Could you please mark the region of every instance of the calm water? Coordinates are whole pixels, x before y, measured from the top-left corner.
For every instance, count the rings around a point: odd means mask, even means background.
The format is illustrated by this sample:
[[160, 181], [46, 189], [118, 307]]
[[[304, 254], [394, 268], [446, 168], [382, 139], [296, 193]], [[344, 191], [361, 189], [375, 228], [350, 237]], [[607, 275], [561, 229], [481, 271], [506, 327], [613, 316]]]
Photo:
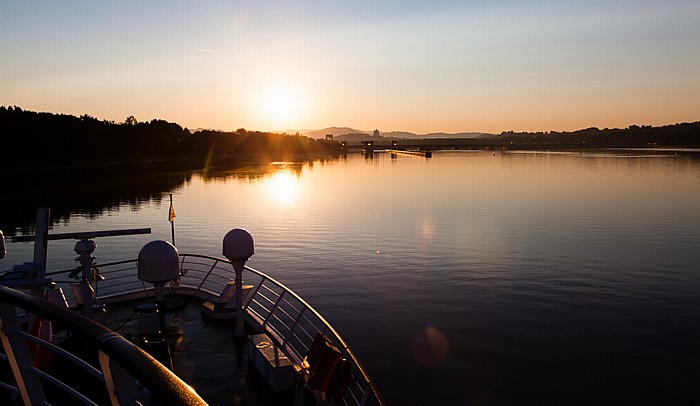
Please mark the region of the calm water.
[[[263, 176], [193, 177], [174, 192], [177, 242], [180, 252], [220, 255], [221, 238], [231, 227], [246, 227], [255, 237], [256, 253], [248, 264], [275, 276], [301, 294], [341, 332], [391, 404], [700, 404], [700, 160], [679, 156], [548, 153], [456, 152], [437, 152], [432, 159], [375, 154], [374, 160], [351, 154], [345, 159], [314, 163], [292, 172], [278, 171]], [[161, 200], [125, 206], [92, 219], [77, 215], [53, 228], [52, 232], [152, 226], [152, 236], [98, 238], [97, 261], [106, 262], [136, 255], [141, 246], [152, 239], [170, 239], [167, 196]], [[72, 242], [50, 242], [50, 270], [74, 268]], [[0, 271], [31, 257], [31, 246], [12, 243]]]

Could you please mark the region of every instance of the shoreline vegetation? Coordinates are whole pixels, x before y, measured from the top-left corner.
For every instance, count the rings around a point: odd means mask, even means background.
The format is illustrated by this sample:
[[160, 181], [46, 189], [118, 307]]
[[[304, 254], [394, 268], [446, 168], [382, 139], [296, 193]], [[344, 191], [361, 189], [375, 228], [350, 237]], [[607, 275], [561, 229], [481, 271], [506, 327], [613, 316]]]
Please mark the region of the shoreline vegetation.
[[339, 140], [347, 140], [349, 145], [360, 144], [361, 140], [374, 139], [374, 147], [390, 146], [392, 141], [397, 141], [400, 148], [443, 149], [527, 150], [571, 149], [576, 150], [585, 149], [589, 150], [617, 148], [700, 148], [700, 122], [674, 124], [657, 127], [632, 125], [624, 129], [599, 129], [594, 127], [570, 132], [519, 132], [509, 131], [498, 134], [471, 138], [418, 138], [405, 139], [390, 137], [360, 137], [361, 134], [347, 134], [335, 138]]
[[206, 130], [191, 131], [175, 123], [154, 119], [148, 122], [139, 122], [131, 115], [121, 123], [98, 119], [87, 115], [77, 116], [23, 110], [19, 107], [0, 106], [0, 172], [6, 185], [30, 183], [37, 178], [49, 178], [56, 181], [100, 180], [140, 174], [194, 170], [202, 171], [205, 175], [210, 171], [227, 170], [253, 166], [262, 166], [274, 161], [302, 161], [339, 156], [343, 151], [340, 141], [355, 149], [361, 147], [362, 142], [372, 140], [375, 148], [391, 148], [394, 140], [400, 149], [427, 149], [541, 150], [556, 149], [590, 150], [614, 148], [700, 148], [700, 122], [682, 123], [657, 127], [632, 125], [624, 129], [599, 129], [594, 127], [570, 132], [507, 132], [470, 138], [404, 138], [358, 134], [341, 134], [333, 140], [317, 139], [305, 136], [252, 131], [241, 128], [233, 132]]
[[[341, 155], [341, 135], [332, 141], [316, 139], [298, 135], [267, 133], [242, 129], [232, 132], [203, 130], [193, 132], [177, 124], [159, 120], [140, 122], [130, 116], [121, 124], [84, 115], [80, 117], [27, 111], [20, 108], [0, 106], [0, 174], [3, 180], [3, 197], [0, 201], [0, 229], [7, 235], [30, 232], [35, 216], [35, 207], [52, 207], [52, 224], [67, 221], [75, 212], [91, 218], [123, 206], [137, 206], [145, 201], [160, 201], [166, 193], [176, 189], [196, 175], [214, 179], [233, 176], [255, 178], [269, 174], [274, 168], [268, 164], [274, 161], [297, 161], [335, 159]], [[439, 139], [398, 139], [399, 148], [511, 150], [591, 150], [607, 148], [700, 148], [700, 121], [659, 127], [631, 126], [626, 129], [603, 129], [592, 128], [571, 132], [523, 133], [508, 132], [481, 138]], [[389, 146], [393, 137], [366, 137], [375, 141], [375, 147]], [[359, 148], [360, 144], [347, 140], [350, 147]]]
[[[27, 111], [17, 107], [0, 106], [0, 146], [1, 174], [12, 175], [11, 179], [29, 177], [44, 174], [56, 177], [100, 178], [133, 174], [178, 170], [208, 169], [233, 169], [245, 166], [264, 165], [273, 161], [294, 161], [339, 155], [342, 151], [340, 140], [346, 141], [350, 147], [359, 146], [362, 140], [353, 138], [351, 134], [341, 135], [334, 140], [316, 139], [300, 135], [281, 134], [240, 129], [233, 132], [206, 130], [191, 131], [175, 123], [155, 119], [148, 122], [139, 122], [131, 115], [121, 123], [99, 119], [86, 115], [78, 117], [69, 115]], [[632, 125], [625, 129], [607, 129], [589, 128], [571, 132], [505, 132], [487, 137], [469, 138], [436, 138], [408, 139], [366, 136], [363, 140], [374, 140], [375, 147], [388, 146], [395, 140], [402, 148], [449, 149], [590, 149], [613, 148], [700, 148], [700, 121], [656, 127]]]
[[175, 123], [155, 119], [148, 122], [139, 122], [131, 115], [122, 123], [97, 119], [87, 115], [77, 117], [69, 115], [25, 111], [18, 107], [0, 107], [0, 159], [2, 163], [1, 173], [13, 175], [11, 179], [42, 175], [55, 177], [100, 179], [107, 177], [164, 171], [202, 169], [231, 169], [255, 165], [263, 165], [273, 161], [307, 160], [320, 156], [338, 155], [341, 151], [339, 142], [314, 139], [297, 135], [280, 134], [239, 129], [234, 132], [204, 130], [192, 132]]
[[[75, 213], [91, 218], [123, 206], [136, 207], [145, 201], [160, 201], [164, 194], [176, 189], [197, 174], [212, 179], [223, 176], [259, 177], [272, 170], [269, 163], [273, 161], [301, 161], [338, 156], [340, 152], [340, 143], [293, 135], [267, 133], [240, 129], [234, 132], [208, 131], [191, 131], [176, 124], [160, 120], [139, 122], [131, 116], [122, 123], [104, 121], [85, 115], [81, 117], [26, 111], [18, 107], [0, 107], [0, 175], [3, 180], [3, 197], [0, 201], [0, 229], [7, 235], [32, 231], [37, 207], [51, 207], [51, 224], [65, 222]], [[240, 174], [231, 175], [231, 170], [248, 168]]]

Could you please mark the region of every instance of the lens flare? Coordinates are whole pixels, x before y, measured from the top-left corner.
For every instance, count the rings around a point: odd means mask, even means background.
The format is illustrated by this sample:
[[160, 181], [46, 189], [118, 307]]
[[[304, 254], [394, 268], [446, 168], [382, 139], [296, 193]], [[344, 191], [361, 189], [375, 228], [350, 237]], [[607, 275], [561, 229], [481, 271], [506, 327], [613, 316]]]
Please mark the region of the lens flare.
[[449, 342], [446, 336], [440, 330], [433, 326], [428, 325], [425, 329], [417, 334], [412, 341], [412, 352], [414, 359], [419, 365], [431, 367], [436, 366], [443, 362], [446, 358], [449, 352]]

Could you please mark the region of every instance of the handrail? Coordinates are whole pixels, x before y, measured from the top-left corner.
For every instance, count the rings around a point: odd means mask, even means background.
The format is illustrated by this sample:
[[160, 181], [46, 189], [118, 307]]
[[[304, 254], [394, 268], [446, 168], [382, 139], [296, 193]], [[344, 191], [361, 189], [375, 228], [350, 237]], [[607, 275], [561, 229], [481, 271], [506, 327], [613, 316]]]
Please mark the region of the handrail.
[[67, 351], [49, 342], [43, 340], [28, 333], [22, 332], [17, 333], [28, 341], [30, 341], [38, 345], [48, 347], [52, 353], [56, 353], [83, 370], [83, 371], [104, 383], [104, 378], [99, 370], [83, 360], [74, 356]]
[[68, 330], [86, 340], [119, 365], [147, 388], [169, 404], [186, 405], [207, 405], [204, 401], [186, 384], [161, 364], [145, 352], [115, 332], [77, 313], [16, 290], [0, 286], [0, 301], [21, 309], [54, 322], [59, 322]]
[[[246, 265], [244, 269], [262, 278], [261, 286], [264, 281], [268, 281], [274, 285], [282, 289], [283, 293], [279, 295], [278, 301], [270, 312], [270, 316], [274, 312], [280, 299], [285, 293], [291, 296], [302, 305], [305, 310], [311, 312], [324, 326], [324, 332], [329, 331], [335, 338], [347, 355], [351, 358], [351, 362], [356, 366], [363, 379], [366, 383], [379, 404], [381, 405], [385, 404], [377, 388], [354, 353], [345, 342], [340, 335], [321, 314], [302, 298], [287, 286], [268, 275]], [[188, 256], [211, 260], [231, 264], [230, 261], [223, 259], [194, 254], [180, 254], [183, 256]], [[254, 299], [254, 295], [250, 295], [247, 299], [247, 305]], [[290, 330], [290, 333], [297, 324], [296, 322]], [[285, 344], [288, 337], [284, 339]], [[256, 290], [256, 295], [260, 290]], [[298, 354], [300, 357], [304, 354]]]
[[305, 309], [309, 311], [324, 324], [324, 327], [334, 335], [343, 348], [351, 358], [353, 363], [356, 365], [370, 389], [376, 397], [379, 404], [385, 404], [376, 386], [367, 373], [353, 352], [345, 342], [340, 335], [321, 314], [297, 294], [285, 285], [271, 277], [251, 267], [245, 266], [245, 269], [268, 280], [282, 289], [283, 291], [292, 296], [303, 305]]
[[[356, 384], [361, 384], [359, 396], [352, 395], [358, 405], [365, 404], [368, 397], [375, 399], [373, 403], [381, 405], [385, 404], [376, 386], [354, 353], [340, 335], [320, 313], [290, 288], [268, 275], [246, 265], [244, 278], [254, 279], [254, 288], [249, 291], [243, 302], [244, 309], [250, 321], [257, 323], [256, 327], [272, 333], [278, 344], [286, 351], [291, 351], [298, 362], [302, 361], [315, 334], [319, 332], [332, 337], [334, 343], [356, 368]], [[194, 295], [209, 300], [214, 300], [228, 282], [234, 280], [233, 268], [230, 260], [197, 254], [180, 254], [181, 259], [179, 263], [181, 276], [177, 282], [170, 285], [169, 292]], [[98, 300], [110, 301], [128, 294], [152, 295], [152, 290], [142, 284], [122, 287], [118, 292], [100, 287], [99, 291], [105, 293], [96, 295]], [[128, 263], [137, 264], [136, 259], [95, 265], [101, 269], [101, 274], [111, 281], [124, 277], [124, 272], [128, 272], [131, 277], [135, 277], [134, 267], [117, 269], [111, 272], [107, 268]], [[289, 320], [287, 325], [282, 319]]]

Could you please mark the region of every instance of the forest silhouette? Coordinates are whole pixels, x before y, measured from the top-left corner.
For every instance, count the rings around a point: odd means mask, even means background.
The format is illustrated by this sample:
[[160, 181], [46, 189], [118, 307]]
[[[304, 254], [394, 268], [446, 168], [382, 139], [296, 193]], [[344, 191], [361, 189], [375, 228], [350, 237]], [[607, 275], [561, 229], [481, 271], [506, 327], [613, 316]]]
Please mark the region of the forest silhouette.
[[[321, 155], [336, 155], [342, 151], [338, 142], [293, 135], [254, 131], [239, 129], [234, 132], [207, 130], [191, 131], [175, 123], [157, 119], [140, 123], [132, 115], [120, 123], [95, 118], [88, 115], [77, 116], [27, 111], [17, 107], [0, 107], [0, 157], [5, 171], [19, 166], [32, 172], [60, 168], [58, 172], [68, 174], [92, 172], [95, 176], [109, 176], [121, 173], [200, 168], [207, 166], [231, 168], [249, 164], [263, 164], [276, 160], [292, 160]], [[510, 131], [486, 138], [443, 140], [436, 139], [402, 140], [403, 145], [440, 146], [450, 144], [480, 148], [559, 148], [700, 147], [700, 121], [656, 127], [632, 125], [624, 129], [599, 129], [594, 127], [570, 132], [518, 132]]]
[[249, 166], [260, 168], [254, 172], [248, 171], [243, 176], [264, 176], [270, 169], [268, 164], [272, 161], [315, 159], [319, 157], [337, 156], [340, 151], [340, 143], [293, 135], [268, 133], [241, 129], [234, 132], [210, 131], [190, 131], [177, 124], [161, 120], [139, 122], [131, 115], [122, 123], [96, 119], [87, 115], [79, 117], [68, 115], [25, 111], [18, 107], [0, 107], [0, 175], [3, 180], [3, 197], [0, 201], [0, 228], [7, 236], [31, 226], [38, 206], [52, 207], [52, 223], [65, 221], [75, 212], [91, 217], [124, 205], [136, 206], [145, 201], [159, 201], [165, 193], [184, 184], [195, 172], [209, 178], [226, 175], [226, 170]]
[[70, 173], [81, 168], [95, 169], [99, 176], [109, 175], [113, 172], [136, 170], [159, 170], [200, 168], [205, 164], [232, 167], [253, 162], [266, 163], [272, 160], [288, 160], [300, 157], [339, 153], [340, 145], [336, 142], [319, 140], [297, 135], [280, 134], [240, 129], [234, 132], [212, 131], [207, 130], [192, 132], [178, 124], [156, 119], [146, 122], [139, 122], [131, 115], [121, 123], [99, 119], [86, 115], [78, 117], [69, 115], [25, 111], [18, 107], [2, 107], [0, 109], [0, 157], [5, 167], [20, 165], [36, 170], [61, 166], [63, 171]]

